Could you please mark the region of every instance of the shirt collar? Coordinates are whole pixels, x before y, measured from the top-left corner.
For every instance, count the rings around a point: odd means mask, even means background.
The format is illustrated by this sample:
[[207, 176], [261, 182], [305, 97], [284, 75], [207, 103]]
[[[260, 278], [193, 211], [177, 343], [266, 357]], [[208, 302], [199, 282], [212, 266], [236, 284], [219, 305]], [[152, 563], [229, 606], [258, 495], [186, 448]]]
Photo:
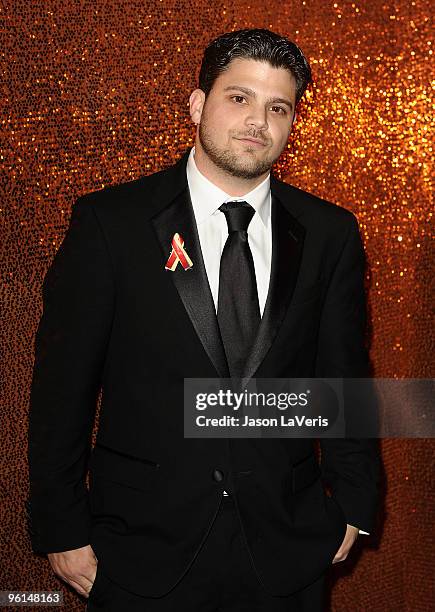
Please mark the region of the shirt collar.
[[243, 200], [248, 202], [255, 210], [259, 215], [264, 225], [267, 226], [270, 218], [270, 174], [258, 185], [253, 190], [242, 196], [230, 196], [205, 177], [197, 168], [194, 158], [195, 147], [193, 147], [190, 152], [187, 163], [186, 170], [192, 205], [194, 209], [195, 219], [197, 224], [204, 222], [210, 216], [215, 213], [223, 203], [228, 201]]

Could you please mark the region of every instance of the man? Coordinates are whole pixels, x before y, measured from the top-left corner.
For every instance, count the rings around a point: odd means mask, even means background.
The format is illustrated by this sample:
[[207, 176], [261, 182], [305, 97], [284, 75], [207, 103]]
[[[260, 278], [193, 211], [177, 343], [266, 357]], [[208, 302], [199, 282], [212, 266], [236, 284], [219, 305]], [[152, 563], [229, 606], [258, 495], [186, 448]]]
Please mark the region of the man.
[[[30, 495], [28, 510], [33, 548], [48, 555], [53, 571], [89, 599], [88, 610], [168, 611], [321, 610], [324, 575], [330, 564], [345, 559], [360, 529], [369, 532], [374, 525], [379, 467], [375, 448], [368, 439], [321, 439], [321, 472], [312, 439], [187, 439], [183, 430], [183, 379], [190, 377], [366, 377], [368, 360], [365, 348], [364, 256], [356, 219], [350, 212], [277, 180], [269, 171], [286, 146], [298, 104], [311, 78], [310, 67], [297, 45], [268, 30], [241, 30], [221, 36], [206, 47], [198, 87], [190, 95], [190, 113], [197, 130], [194, 148], [167, 170], [81, 197], [73, 208], [70, 227], [44, 282], [44, 310], [37, 333], [29, 431]], [[90, 492], [85, 485], [97, 392], [103, 390], [97, 442], [90, 458]], [[332, 496], [328, 496], [322, 483], [331, 487]]]

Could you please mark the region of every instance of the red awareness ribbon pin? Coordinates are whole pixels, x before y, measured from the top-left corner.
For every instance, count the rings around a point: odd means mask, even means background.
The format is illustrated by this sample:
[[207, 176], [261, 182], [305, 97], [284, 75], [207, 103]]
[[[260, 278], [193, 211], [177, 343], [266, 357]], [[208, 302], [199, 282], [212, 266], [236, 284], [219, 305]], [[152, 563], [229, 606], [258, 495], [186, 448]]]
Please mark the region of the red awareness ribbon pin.
[[191, 268], [193, 264], [186, 251], [183, 247], [184, 247], [184, 240], [180, 234], [175, 233], [172, 239], [172, 249], [164, 269], [174, 271], [179, 263], [180, 262], [184, 269], [187, 270]]

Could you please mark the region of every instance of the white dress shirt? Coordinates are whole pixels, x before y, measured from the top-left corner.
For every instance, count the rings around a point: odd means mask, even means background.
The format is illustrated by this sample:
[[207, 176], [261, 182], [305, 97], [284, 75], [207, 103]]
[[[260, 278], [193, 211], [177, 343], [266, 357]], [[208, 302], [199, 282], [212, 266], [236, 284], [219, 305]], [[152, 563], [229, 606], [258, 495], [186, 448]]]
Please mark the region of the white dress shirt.
[[270, 175], [270, 174], [255, 188], [242, 196], [230, 196], [206, 178], [198, 169], [195, 163], [194, 154], [195, 148], [191, 149], [187, 164], [187, 179], [206, 271], [215, 306], [217, 313], [220, 263], [222, 251], [228, 236], [228, 228], [225, 214], [218, 209], [222, 204], [229, 201], [246, 201], [254, 208], [255, 212], [248, 227], [248, 241], [253, 257], [260, 310], [261, 316], [263, 313], [269, 286], [272, 250]]

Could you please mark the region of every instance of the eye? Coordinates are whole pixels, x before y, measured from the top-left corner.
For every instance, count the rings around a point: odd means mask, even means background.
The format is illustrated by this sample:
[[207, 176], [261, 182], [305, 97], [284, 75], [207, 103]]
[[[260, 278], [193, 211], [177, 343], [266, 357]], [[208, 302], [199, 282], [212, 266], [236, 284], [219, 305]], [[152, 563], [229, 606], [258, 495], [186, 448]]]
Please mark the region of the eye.
[[240, 95], [235, 95], [230, 98], [234, 100], [234, 101], [238, 103], [245, 100], [244, 96]]
[[278, 106], [274, 106], [270, 108], [275, 109], [277, 109], [277, 114], [286, 114], [286, 110], [283, 108]]

